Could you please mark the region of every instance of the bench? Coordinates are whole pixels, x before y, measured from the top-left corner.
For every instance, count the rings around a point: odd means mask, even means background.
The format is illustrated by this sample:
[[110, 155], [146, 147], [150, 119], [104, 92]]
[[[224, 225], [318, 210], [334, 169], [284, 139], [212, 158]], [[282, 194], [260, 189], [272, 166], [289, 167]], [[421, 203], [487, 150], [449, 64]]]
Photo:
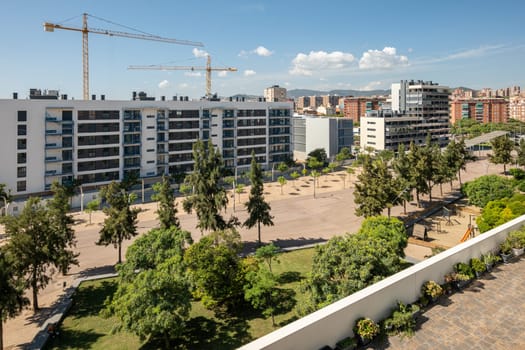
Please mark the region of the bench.
[[421, 224], [415, 224], [414, 223], [413, 228], [412, 236], [423, 240], [426, 241], [428, 237], [427, 234], [427, 227]]

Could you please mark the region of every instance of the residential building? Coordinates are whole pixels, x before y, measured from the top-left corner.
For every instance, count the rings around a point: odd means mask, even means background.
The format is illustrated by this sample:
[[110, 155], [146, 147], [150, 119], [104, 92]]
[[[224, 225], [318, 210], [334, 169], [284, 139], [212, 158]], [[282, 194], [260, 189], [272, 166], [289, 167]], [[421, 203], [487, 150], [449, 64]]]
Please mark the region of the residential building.
[[340, 96], [336, 95], [323, 95], [325, 96], [321, 96], [322, 102], [321, 101], [321, 106], [326, 107], [331, 107], [335, 108], [337, 106]]
[[376, 150], [397, 150], [399, 144], [403, 143], [408, 147], [412, 141], [418, 146], [425, 143], [428, 134], [431, 138], [431, 142], [436, 143], [443, 148], [449, 141], [449, 119], [448, 98], [449, 92], [448, 88], [429, 81], [402, 81], [392, 84], [391, 101], [392, 110], [368, 111], [365, 117], [361, 117], [360, 130], [360, 145], [362, 149], [370, 147]]
[[199, 139], [206, 140], [210, 138], [221, 151], [227, 167], [249, 167], [252, 151], [256, 153], [257, 160], [265, 168], [292, 157], [291, 113], [292, 102], [259, 102], [213, 101], [206, 100], [190, 101], [186, 98], [159, 101], [151, 100], [112, 101], [106, 100], [68, 100], [66, 95], [42, 98], [18, 99], [16, 94], [13, 99], [0, 99], [0, 117], [2, 121], [0, 156], [4, 163], [0, 171], [0, 183], [5, 183], [15, 197], [47, 192], [54, 181], [66, 182], [76, 178], [87, 188], [96, 188], [113, 180], [120, 180], [132, 174], [147, 178], [168, 174], [191, 171], [193, 166], [192, 146]]
[[509, 104], [509, 118], [525, 122], [525, 98], [521, 96], [515, 96], [510, 99]]
[[329, 158], [333, 158], [344, 147], [351, 149], [353, 142], [353, 124], [352, 120], [344, 118], [322, 117], [314, 117], [301, 115], [297, 115], [292, 118], [293, 131], [292, 132], [294, 137], [293, 142], [294, 159], [301, 161], [306, 160], [308, 153], [318, 148], [324, 148]]
[[286, 88], [279, 87], [279, 85], [272, 85], [274, 86], [264, 89], [264, 98], [269, 102], [284, 102], [288, 100], [287, 97], [287, 92]]
[[455, 124], [458, 120], [465, 119], [473, 119], [481, 123], [492, 123], [490, 122], [504, 123], [508, 121], [509, 113], [509, 101], [502, 98], [478, 98], [474, 99], [456, 99], [450, 101], [450, 123]]
[[308, 96], [302, 96], [297, 98], [296, 107], [296, 112], [298, 112], [302, 113], [302, 112], [306, 107], [310, 107], [310, 97]]
[[385, 101], [385, 98], [371, 97], [348, 97], [344, 99], [344, 108], [343, 112], [345, 117], [352, 119], [354, 123], [358, 123], [361, 117], [365, 116], [367, 111], [375, 110], [379, 110], [382, 106]]

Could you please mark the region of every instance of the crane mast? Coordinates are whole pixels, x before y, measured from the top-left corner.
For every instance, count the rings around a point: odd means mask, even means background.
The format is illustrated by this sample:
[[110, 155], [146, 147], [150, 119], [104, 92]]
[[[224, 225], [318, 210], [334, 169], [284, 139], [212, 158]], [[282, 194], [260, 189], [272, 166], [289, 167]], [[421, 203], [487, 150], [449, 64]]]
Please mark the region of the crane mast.
[[87, 19], [88, 14], [84, 12], [83, 19], [82, 28], [74, 27], [69, 27], [57, 24], [47, 22], [43, 23], [45, 31], [52, 32], [56, 29], [68, 30], [82, 32], [82, 48], [83, 70], [83, 100], [89, 100], [89, 58], [88, 37], [88, 33], [99, 34], [136, 39], [155, 41], [184, 45], [203, 47], [204, 46], [201, 42], [197, 42], [185, 40], [179, 40], [171, 38], [166, 38], [149, 34], [138, 34], [94, 28], [89, 28]]
[[154, 65], [144, 65], [146, 66], [136, 65], [128, 66], [128, 69], [137, 70], [179, 70], [202, 71], [206, 71], [206, 97], [209, 98], [212, 96], [211, 89], [211, 71], [225, 71], [236, 72], [238, 68], [232, 67], [211, 67], [211, 57], [208, 53], [207, 57], [206, 66], [176, 66]]

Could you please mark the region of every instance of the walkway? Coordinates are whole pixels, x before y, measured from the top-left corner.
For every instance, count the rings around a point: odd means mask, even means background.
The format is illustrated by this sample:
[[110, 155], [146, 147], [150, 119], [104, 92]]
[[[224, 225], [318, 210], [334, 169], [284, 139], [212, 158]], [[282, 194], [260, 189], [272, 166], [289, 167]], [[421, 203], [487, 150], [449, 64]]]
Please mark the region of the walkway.
[[437, 304], [425, 311], [418, 321], [418, 329], [412, 338], [389, 337], [385, 343], [372, 348], [379, 349], [415, 349], [419, 350], [430, 349], [525, 349], [525, 333], [522, 328], [525, 323], [525, 277], [525, 257], [513, 261], [507, 265], [500, 265], [494, 269], [492, 273], [486, 273], [481, 279], [475, 280], [467, 289], [448, 296], [443, 296]]

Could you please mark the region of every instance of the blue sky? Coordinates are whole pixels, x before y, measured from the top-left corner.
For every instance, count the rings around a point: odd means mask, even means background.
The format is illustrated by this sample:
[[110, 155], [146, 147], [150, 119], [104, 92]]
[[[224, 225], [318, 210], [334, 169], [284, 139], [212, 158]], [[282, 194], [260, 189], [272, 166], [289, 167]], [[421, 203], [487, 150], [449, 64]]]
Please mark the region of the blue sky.
[[[52, 33], [44, 32], [42, 25], [45, 21], [81, 27], [81, 14], [85, 12], [135, 29], [165, 37], [203, 42], [203, 48], [97, 35], [89, 35], [90, 71], [90, 94], [105, 94], [110, 99], [129, 99], [132, 91], [144, 91], [153, 96], [187, 95], [196, 98], [205, 94], [205, 72], [127, 70], [128, 65], [205, 65], [205, 53], [211, 54], [213, 66], [230, 66], [238, 68], [238, 72], [214, 73], [212, 90], [222, 96], [240, 93], [262, 95], [264, 88], [276, 84], [290, 89], [303, 88], [323, 90], [389, 88], [391, 83], [403, 79], [418, 79], [431, 80], [453, 87], [462, 85], [478, 89], [485, 87], [499, 88], [514, 85], [525, 85], [525, 36], [522, 24], [525, 2], [520, 0], [485, 1], [441, 0], [356, 1], [350, 0], [319, 1], [271, 0], [266, 1], [234, 0], [217, 1], [209, 0], [163, 1], [79, 0], [0, 0], [0, 83], [0, 98], [9, 98], [14, 90], [24, 98], [30, 88], [57, 89], [75, 98], [82, 98], [82, 42], [80, 33], [62, 30]], [[90, 27], [133, 32], [127, 29], [93, 18], [88, 21]]]

